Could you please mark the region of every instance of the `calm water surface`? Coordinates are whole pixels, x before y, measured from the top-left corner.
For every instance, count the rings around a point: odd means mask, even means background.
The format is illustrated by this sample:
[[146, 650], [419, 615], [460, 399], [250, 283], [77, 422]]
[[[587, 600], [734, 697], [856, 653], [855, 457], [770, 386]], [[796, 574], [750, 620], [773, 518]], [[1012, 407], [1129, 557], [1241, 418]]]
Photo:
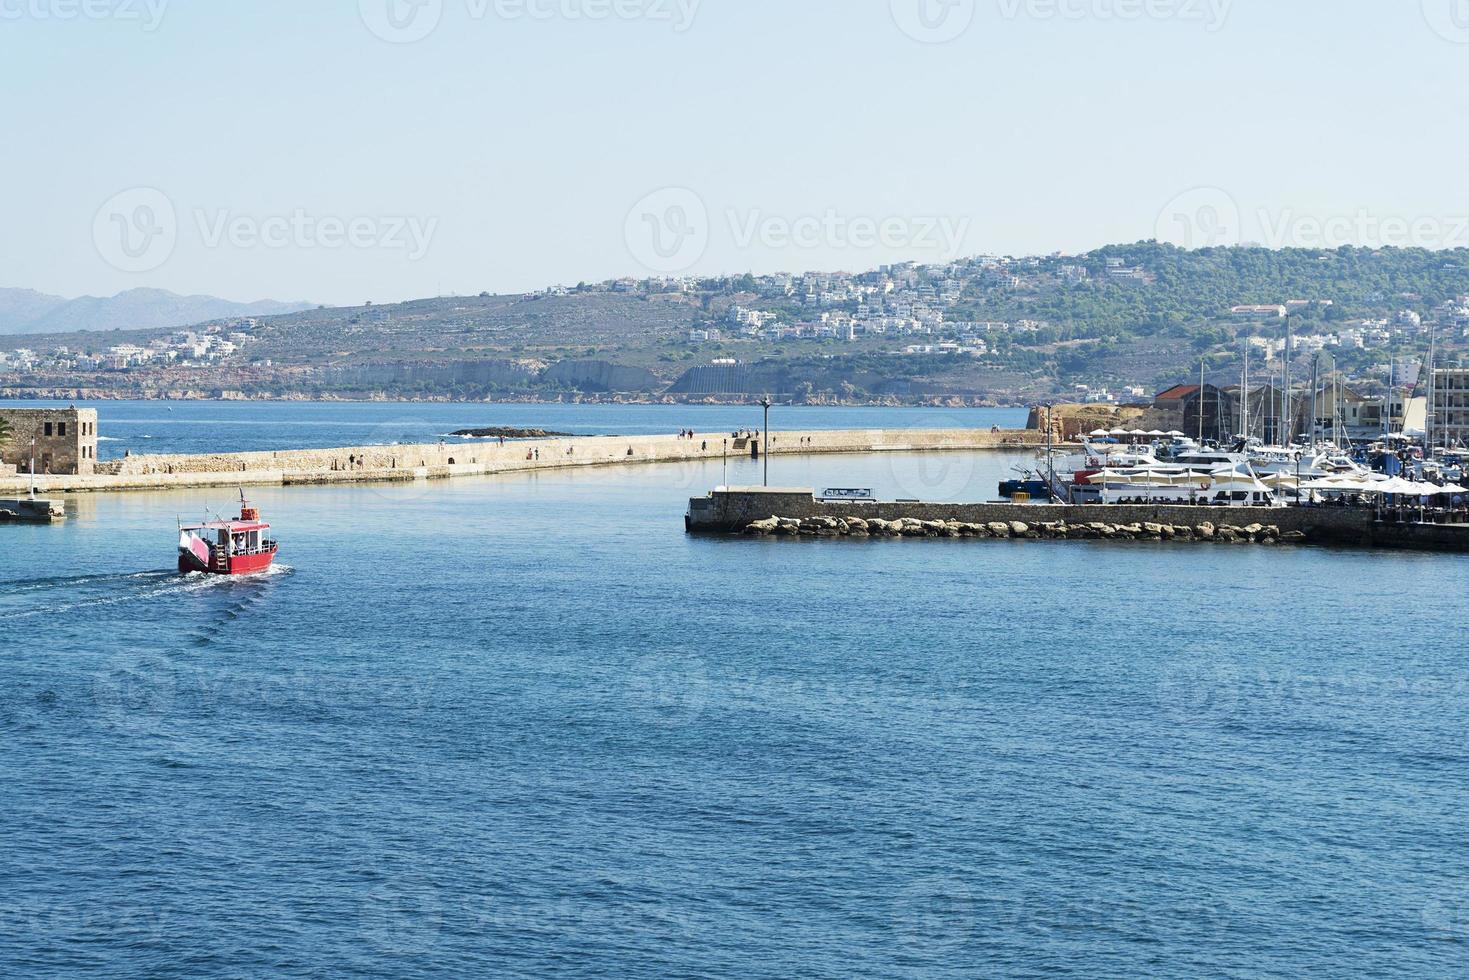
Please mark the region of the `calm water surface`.
[[[1459, 557], [1135, 544], [946, 541], [768, 541], [684, 537], [685, 500], [726, 478], [718, 463], [523, 475], [416, 485], [254, 491], [285, 543], [277, 575], [221, 583], [171, 574], [174, 521], [229, 502], [205, 491], [86, 497], [64, 527], [0, 527], [0, 629], [6, 635], [0, 753], [0, 976], [528, 977], [1463, 976], [1469, 969], [1469, 659], [1463, 638], [1469, 563]], [[777, 459], [776, 482], [872, 487], [898, 495], [988, 499], [1010, 459], [963, 455]], [[756, 479], [746, 461], [728, 479]]]

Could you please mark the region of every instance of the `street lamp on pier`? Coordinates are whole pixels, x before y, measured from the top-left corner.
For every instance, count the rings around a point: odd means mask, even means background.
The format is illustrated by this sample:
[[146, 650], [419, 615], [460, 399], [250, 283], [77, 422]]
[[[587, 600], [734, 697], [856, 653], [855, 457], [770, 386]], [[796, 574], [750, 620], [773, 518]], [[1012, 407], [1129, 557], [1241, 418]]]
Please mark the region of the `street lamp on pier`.
[[764, 458], [764, 487], [769, 488], [769, 448], [770, 444], [769, 425], [769, 415], [772, 402], [768, 395], [761, 399], [759, 403], [764, 408], [764, 426], [763, 430], [764, 446], [763, 454]]

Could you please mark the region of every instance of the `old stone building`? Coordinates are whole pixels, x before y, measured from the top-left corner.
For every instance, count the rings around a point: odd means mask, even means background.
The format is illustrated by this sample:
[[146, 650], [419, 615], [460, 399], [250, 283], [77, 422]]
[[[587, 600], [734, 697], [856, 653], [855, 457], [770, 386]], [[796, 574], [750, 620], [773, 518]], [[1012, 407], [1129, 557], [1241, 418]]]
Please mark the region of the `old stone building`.
[[36, 474], [92, 475], [95, 471], [98, 416], [96, 410], [71, 407], [60, 409], [27, 409], [0, 407], [0, 472], [29, 473], [33, 454]]

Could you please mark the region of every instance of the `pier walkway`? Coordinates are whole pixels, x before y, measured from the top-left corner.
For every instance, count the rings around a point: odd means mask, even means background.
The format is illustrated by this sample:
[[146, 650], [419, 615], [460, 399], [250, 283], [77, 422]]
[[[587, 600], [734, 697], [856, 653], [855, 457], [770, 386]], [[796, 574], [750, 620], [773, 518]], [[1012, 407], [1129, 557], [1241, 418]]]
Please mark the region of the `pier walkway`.
[[[98, 463], [95, 476], [36, 475], [36, 490], [47, 493], [76, 493], [171, 489], [191, 487], [330, 484], [437, 479], [577, 467], [657, 463], [749, 457], [763, 450], [764, 442], [726, 432], [698, 432], [691, 436], [573, 437], [524, 441], [472, 440], [419, 445], [394, 445], [200, 455], [138, 455]], [[1044, 444], [1044, 433], [1026, 430], [948, 429], [868, 429], [771, 432], [770, 455], [893, 452], [920, 452], [1036, 449]], [[25, 490], [29, 477], [0, 477], [0, 495]]]

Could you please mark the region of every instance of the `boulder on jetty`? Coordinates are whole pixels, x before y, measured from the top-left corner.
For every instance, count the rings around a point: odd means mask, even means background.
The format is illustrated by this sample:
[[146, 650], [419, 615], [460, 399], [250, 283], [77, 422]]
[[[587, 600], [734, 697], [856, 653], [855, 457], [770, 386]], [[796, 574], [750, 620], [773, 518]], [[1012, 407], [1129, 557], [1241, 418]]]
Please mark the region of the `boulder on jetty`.
[[492, 427], [465, 429], [454, 431], [451, 435], [458, 437], [481, 438], [533, 439], [564, 437], [574, 437], [573, 433], [558, 432], [536, 428]]
[[1236, 544], [1256, 543], [1266, 545], [1295, 544], [1307, 541], [1307, 535], [1299, 531], [1283, 532], [1278, 526], [1255, 523], [1243, 526], [1202, 522], [1196, 527], [1148, 522], [1117, 524], [1098, 522], [1070, 525], [1063, 521], [1032, 524], [1018, 521], [1008, 522], [972, 523], [954, 519], [929, 521], [912, 518], [902, 518], [891, 521], [875, 518], [817, 516], [798, 519], [774, 516], [752, 522], [743, 529], [750, 536], [779, 536], [864, 538], [877, 537], [1078, 540], [1213, 542]]
[[746, 528], [746, 533], [754, 535], [767, 535], [776, 533], [780, 528], [781, 524], [780, 520], [773, 516], [765, 520], [753, 522]]

